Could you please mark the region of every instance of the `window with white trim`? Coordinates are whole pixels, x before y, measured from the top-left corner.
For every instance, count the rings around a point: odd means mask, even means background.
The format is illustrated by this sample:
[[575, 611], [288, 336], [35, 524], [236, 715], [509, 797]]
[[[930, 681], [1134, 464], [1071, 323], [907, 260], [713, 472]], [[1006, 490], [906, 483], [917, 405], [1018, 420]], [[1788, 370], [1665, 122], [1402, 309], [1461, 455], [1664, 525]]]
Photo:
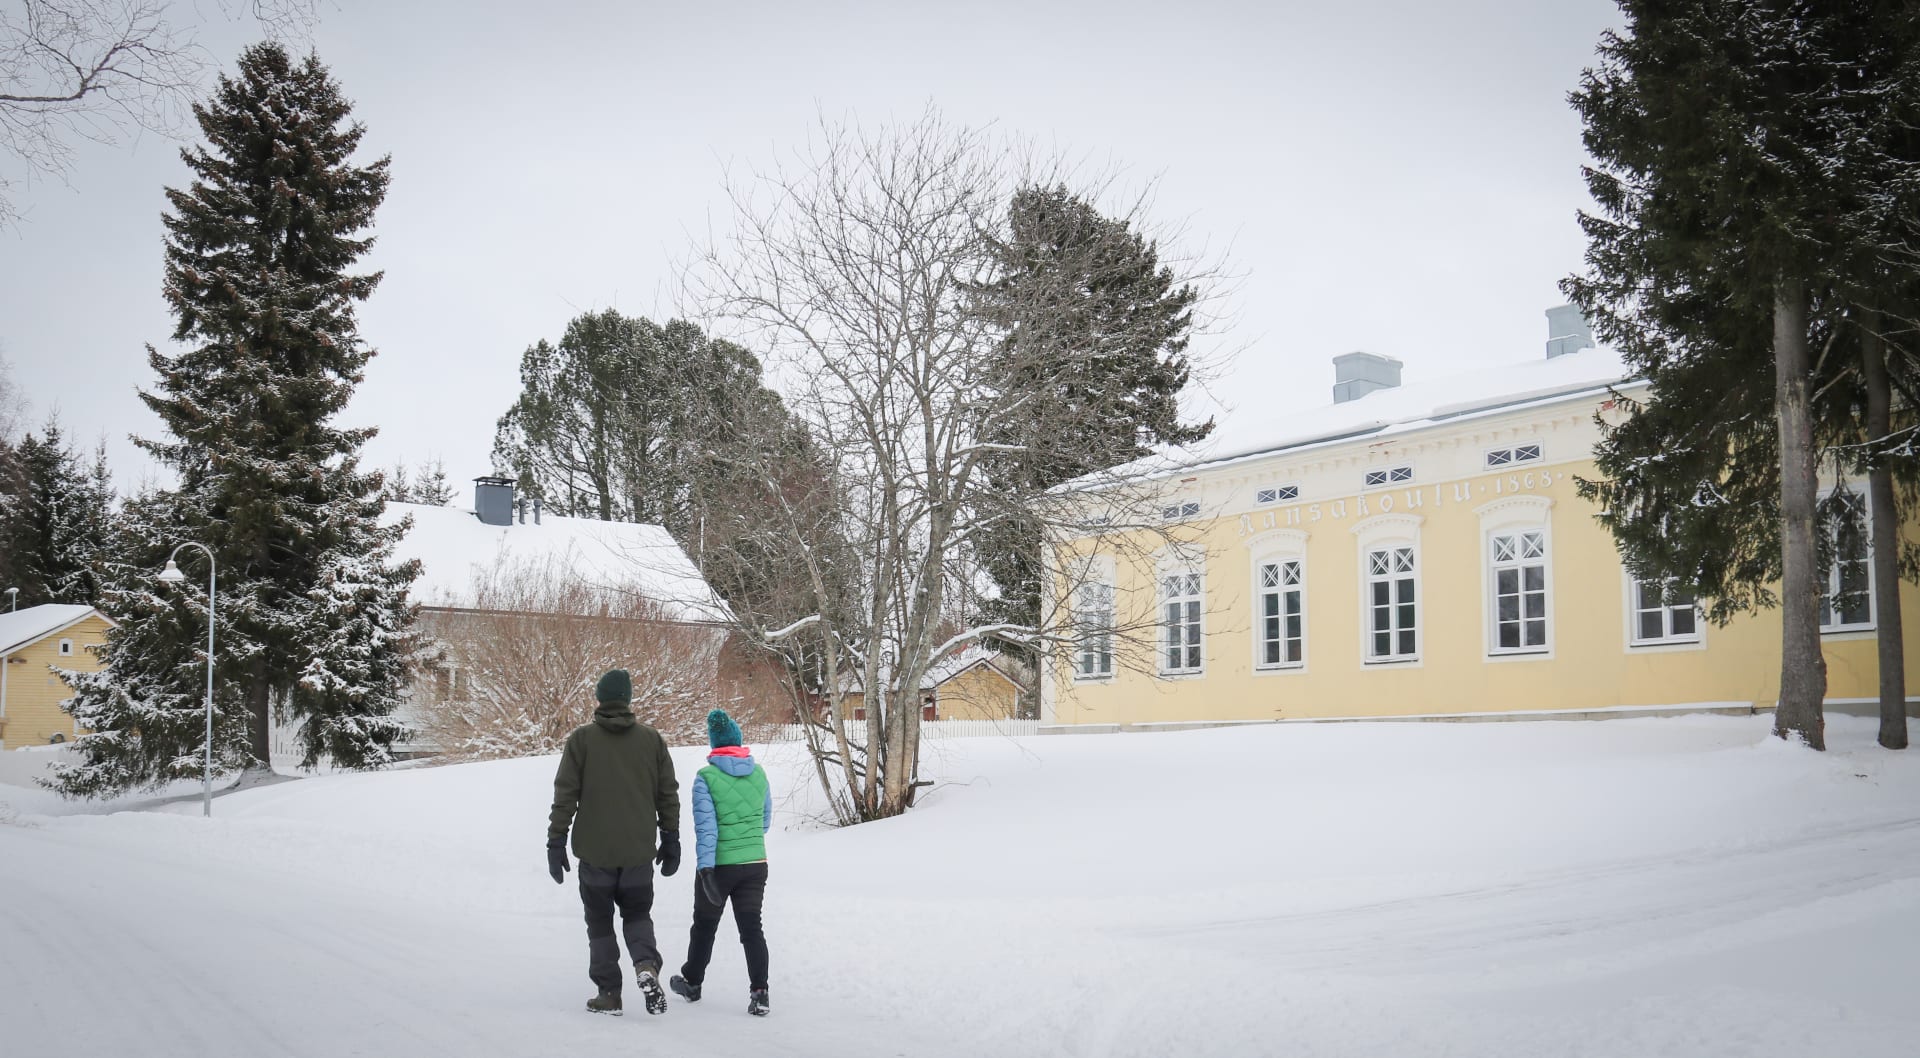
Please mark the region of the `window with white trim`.
[[1163, 572], [1161, 579], [1162, 612], [1161, 657], [1160, 671], [1163, 675], [1199, 672], [1202, 667], [1203, 614], [1202, 575], [1197, 569], [1185, 568]]
[[1820, 604], [1820, 624], [1822, 631], [1848, 631], [1874, 628], [1872, 569], [1867, 498], [1861, 493], [1842, 492], [1831, 498], [1826, 527], [1832, 546], [1827, 561]]
[[1542, 447], [1538, 442], [1489, 450], [1485, 455], [1485, 465], [1489, 470], [1514, 465], [1539, 461], [1542, 457]]
[[1632, 642], [1636, 645], [1653, 645], [1673, 643], [1693, 643], [1699, 641], [1699, 612], [1694, 594], [1672, 581], [1632, 579], [1630, 586], [1632, 609]]
[[1408, 482], [1412, 479], [1412, 466], [1399, 466], [1366, 471], [1364, 478], [1364, 488], [1373, 488]]
[[1114, 587], [1105, 583], [1091, 583], [1079, 587], [1076, 611], [1079, 642], [1074, 674], [1081, 679], [1094, 679], [1112, 676], [1113, 665]]
[[1369, 661], [1391, 661], [1408, 660], [1418, 656], [1417, 565], [1415, 550], [1409, 543], [1372, 548], [1366, 553], [1368, 656]]
[[1304, 592], [1302, 562], [1297, 557], [1262, 561], [1257, 568], [1259, 590], [1257, 596], [1257, 661], [1260, 668], [1280, 668], [1301, 665], [1304, 661]]
[[1496, 653], [1537, 652], [1548, 649], [1548, 631], [1547, 539], [1544, 528], [1495, 533], [1490, 538], [1490, 557], [1493, 628], [1492, 650]]
[[1299, 486], [1295, 484], [1288, 484], [1261, 488], [1255, 491], [1255, 505], [1268, 505], [1285, 502], [1290, 502], [1299, 499]]
[[74, 641], [69, 638], [63, 638], [58, 641], [58, 646], [57, 651], [59, 656], [64, 657], [69, 657], [74, 655]]
[[1163, 506], [1162, 517], [1166, 522], [1175, 522], [1197, 517], [1200, 512], [1200, 504], [1196, 501], [1188, 501], [1180, 503]]

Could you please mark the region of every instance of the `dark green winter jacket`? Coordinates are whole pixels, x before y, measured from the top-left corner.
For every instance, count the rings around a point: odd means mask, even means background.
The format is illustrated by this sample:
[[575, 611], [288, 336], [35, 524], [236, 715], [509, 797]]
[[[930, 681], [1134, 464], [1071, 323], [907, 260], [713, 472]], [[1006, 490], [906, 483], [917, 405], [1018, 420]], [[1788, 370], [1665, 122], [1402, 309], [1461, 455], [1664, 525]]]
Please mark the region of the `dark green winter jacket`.
[[635, 867], [651, 864], [656, 851], [657, 829], [677, 830], [679, 821], [678, 785], [664, 739], [651, 727], [638, 723], [627, 705], [603, 705], [595, 711], [593, 723], [580, 727], [568, 737], [556, 772], [548, 844], [563, 843], [572, 827], [572, 851], [580, 861], [599, 867]]

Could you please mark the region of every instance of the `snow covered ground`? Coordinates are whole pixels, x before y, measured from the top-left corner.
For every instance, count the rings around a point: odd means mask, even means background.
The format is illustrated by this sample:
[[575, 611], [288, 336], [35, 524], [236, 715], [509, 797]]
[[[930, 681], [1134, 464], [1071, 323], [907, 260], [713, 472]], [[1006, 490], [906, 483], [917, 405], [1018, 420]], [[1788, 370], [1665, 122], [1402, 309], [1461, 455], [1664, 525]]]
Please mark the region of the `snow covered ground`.
[[[1767, 718], [1698, 717], [1581, 723], [1297, 725], [1183, 733], [937, 742], [928, 768], [944, 783], [908, 818], [836, 832], [808, 823], [817, 806], [792, 746], [765, 755], [786, 795], [771, 843], [772, 1018], [747, 1018], [742, 960], [725, 925], [704, 1003], [657, 1018], [589, 1016], [579, 902], [543, 874], [550, 759], [313, 778], [222, 797], [207, 822], [192, 801], [151, 810], [84, 815], [33, 790], [0, 788], [0, 1050], [26, 1056], [739, 1054], [760, 1056], [1189, 1055], [1493, 1056], [1912, 1055], [1920, 1030], [1920, 754], [1877, 750], [1869, 723], [1837, 717], [1825, 756], [1767, 738]], [[683, 954], [692, 871], [662, 882], [655, 916], [670, 963]]]

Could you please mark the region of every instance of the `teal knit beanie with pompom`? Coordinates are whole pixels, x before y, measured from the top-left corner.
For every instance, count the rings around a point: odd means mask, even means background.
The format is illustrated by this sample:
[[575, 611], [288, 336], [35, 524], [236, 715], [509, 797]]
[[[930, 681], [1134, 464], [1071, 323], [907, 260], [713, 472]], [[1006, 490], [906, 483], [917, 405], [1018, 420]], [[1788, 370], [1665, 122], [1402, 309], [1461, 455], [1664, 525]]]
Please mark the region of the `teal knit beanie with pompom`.
[[711, 748], [717, 749], [725, 747], [737, 747], [742, 745], [742, 733], [740, 727], [724, 710], [714, 709], [708, 714], [707, 723]]

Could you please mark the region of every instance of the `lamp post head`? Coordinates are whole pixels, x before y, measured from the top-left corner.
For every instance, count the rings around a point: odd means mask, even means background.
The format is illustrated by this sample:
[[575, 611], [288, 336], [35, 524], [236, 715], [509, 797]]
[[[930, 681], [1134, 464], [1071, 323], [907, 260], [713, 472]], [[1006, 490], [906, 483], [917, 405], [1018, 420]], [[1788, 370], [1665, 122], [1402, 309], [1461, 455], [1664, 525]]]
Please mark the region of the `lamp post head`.
[[176, 562], [171, 558], [167, 561], [163, 571], [157, 576], [161, 582], [169, 584], [176, 584], [184, 582], [187, 578], [178, 568]]

